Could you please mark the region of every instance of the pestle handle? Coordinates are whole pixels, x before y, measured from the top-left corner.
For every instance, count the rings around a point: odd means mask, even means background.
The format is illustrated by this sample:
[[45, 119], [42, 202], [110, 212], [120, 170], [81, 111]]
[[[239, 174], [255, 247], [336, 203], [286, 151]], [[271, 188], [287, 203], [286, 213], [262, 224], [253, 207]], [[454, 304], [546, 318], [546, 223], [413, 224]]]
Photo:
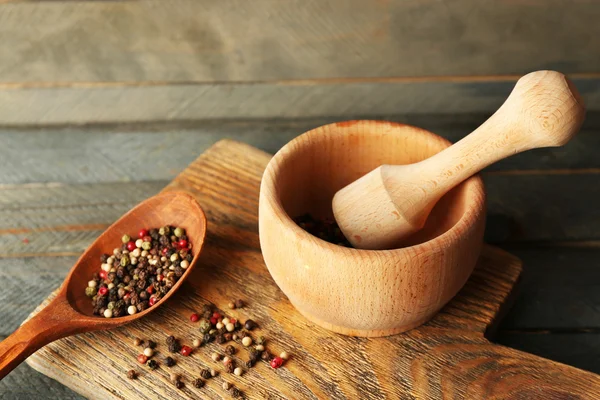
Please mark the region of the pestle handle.
[[[535, 148], [560, 146], [568, 142], [578, 131], [585, 117], [585, 110], [582, 99], [571, 81], [561, 73], [550, 71], [537, 71], [521, 77], [505, 102], [489, 119], [473, 132], [452, 146], [428, 159], [414, 165], [414, 177], [423, 189], [422, 197], [416, 204], [430, 204], [429, 209], [423, 210], [427, 214], [436, 202], [448, 191], [464, 180], [497, 161], [527, 150]], [[418, 183], [408, 182], [406, 172], [395, 174], [396, 168], [405, 168], [405, 166], [386, 166], [385, 177], [393, 201], [403, 202], [402, 196], [406, 194], [406, 185]]]

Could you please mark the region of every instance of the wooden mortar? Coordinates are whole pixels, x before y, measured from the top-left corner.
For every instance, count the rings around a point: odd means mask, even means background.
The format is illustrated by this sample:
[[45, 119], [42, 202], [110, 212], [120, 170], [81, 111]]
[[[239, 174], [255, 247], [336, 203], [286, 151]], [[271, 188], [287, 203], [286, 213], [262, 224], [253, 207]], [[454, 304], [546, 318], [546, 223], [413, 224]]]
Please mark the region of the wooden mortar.
[[270, 161], [262, 179], [259, 208], [259, 229], [262, 252], [267, 266], [275, 281], [297, 309], [308, 319], [325, 328], [342, 334], [360, 336], [384, 336], [406, 331], [426, 322], [456, 294], [467, 280], [475, 265], [481, 249], [485, 220], [485, 196], [482, 180], [474, 175], [446, 194], [433, 209], [424, 228], [412, 237], [408, 247], [390, 250], [358, 250], [328, 243], [308, 233], [295, 224], [292, 218], [307, 213], [319, 218], [332, 218], [331, 201], [337, 191], [382, 164], [406, 164], [418, 162], [437, 153], [450, 145], [448, 141], [423, 129], [391, 122], [362, 120], [343, 122], [322, 126], [297, 137], [281, 149]]

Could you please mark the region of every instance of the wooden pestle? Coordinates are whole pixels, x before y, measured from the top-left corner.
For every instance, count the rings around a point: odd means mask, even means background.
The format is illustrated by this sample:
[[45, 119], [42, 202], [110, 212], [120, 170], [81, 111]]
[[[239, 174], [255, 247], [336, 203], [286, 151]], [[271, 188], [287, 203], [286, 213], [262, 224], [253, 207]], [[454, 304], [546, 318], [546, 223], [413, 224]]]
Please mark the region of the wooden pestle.
[[364, 249], [387, 249], [401, 245], [403, 239], [422, 228], [432, 208], [443, 195], [463, 181], [492, 163], [524, 151], [535, 148], [560, 146], [568, 142], [579, 130], [585, 115], [584, 103], [572, 82], [562, 74], [554, 71], [538, 71], [526, 75], [519, 79], [506, 101], [492, 116], [473, 132], [455, 144], [430, 158], [411, 165], [382, 165], [337, 192], [332, 201], [334, 216], [344, 234], [354, 247]]

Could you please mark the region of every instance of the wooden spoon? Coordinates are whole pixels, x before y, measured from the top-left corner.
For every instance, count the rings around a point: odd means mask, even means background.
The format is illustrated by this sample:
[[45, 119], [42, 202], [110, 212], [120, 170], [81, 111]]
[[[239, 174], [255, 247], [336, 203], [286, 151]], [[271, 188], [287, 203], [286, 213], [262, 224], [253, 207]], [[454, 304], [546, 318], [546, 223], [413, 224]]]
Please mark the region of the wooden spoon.
[[[203, 245], [206, 232], [206, 218], [201, 207], [191, 195], [181, 192], [168, 192], [147, 199], [128, 212], [106, 230], [81, 256], [65, 280], [56, 298], [35, 316], [25, 323], [11, 335], [0, 343], [0, 380], [35, 351], [49, 343], [64, 337], [80, 333], [117, 327], [144, 317], [161, 305], [177, 291], [196, 264]], [[86, 287], [94, 272], [98, 272], [100, 268], [100, 256], [105, 253], [111, 254], [114, 248], [120, 246], [122, 236], [127, 233], [131, 234], [143, 228], [161, 227], [166, 225], [180, 226], [185, 229], [194, 254], [194, 258], [182, 276], [171, 289], [158, 303], [141, 312], [123, 317], [107, 318], [93, 315], [91, 301], [85, 294]]]
[[492, 163], [529, 149], [560, 146], [568, 142], [578, 131], [584, 119], [585, 113], [584, 103], [572, 82], [562, 74], [554, 71], [537, 71], [524, 76], [520, 79], [503, 105], [485, 122], [473, 132], [452, 146], [426, 160], [411, 165], [383, 165], [338, 191], [332, 201], [334, 215], [343, 233], [354, 247], [365, 249], [384, 249], [399, 245], [403, 239], [422, 228], [432, 208], [443, 195], [461, 182]]

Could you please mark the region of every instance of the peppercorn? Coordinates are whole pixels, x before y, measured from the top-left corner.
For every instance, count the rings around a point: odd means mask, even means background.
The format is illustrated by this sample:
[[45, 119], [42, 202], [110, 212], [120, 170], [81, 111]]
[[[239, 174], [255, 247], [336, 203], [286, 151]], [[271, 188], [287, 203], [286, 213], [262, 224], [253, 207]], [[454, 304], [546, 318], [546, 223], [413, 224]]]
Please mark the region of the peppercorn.
[[225, 353], [229, 355], [232, 355], [236, 353], [236, 348], [234, 346], [230, 345], [229, 345], [225, 347]]
[[217, 336], [216, 334], [215, 340], [217, 344], [223, 344], [227, 342], [222, 334], [218, 334]]
[[206, 379], [210, 379], [212, 375], [210, 371], [207, 369], [202, 369], [200, 373], [202, 378]]
[[182, 228], [179, 227], [175, 228], [174, 233], [174, 234], [176, 237], [180, 237], [184, 234], [184, 230]]
[[251, 360], [246, 361], [245, 365], [246, 365], [247, 368], [252, 368], [254, 366], [255, 362], [256, 361], [254, 361], [250, 359]]
[[261, 353], [261, 359], [265, 361], [271, 361], [272, 356], [266, 351], [265, 351]]
[[265, 347], [262, 345], [256, 345], [255, 348], [257, 351], [261, 352], [265, 350]]
[[250, 346], [251, 345], [253, 341], [251, 337], [249, 336], [244, 336], [242, 340], [242, 344], [246, 347]]
[[193, 382], [194, 387], [198, 388], [202, 388], [204, 385], [204, 381], [202, 379], [198, 378], [196, 378]]
[[231, 364], [233, 361], [230, 357], [226, 356], [223, 359], [223, 364], [226, 365]]
[[243, 373], [243, 369], [240, 367], [238, 367], [234, 369], [234, 374], [238, 376], [241, 376]]
[[192, 343], [194, 347], [201, 347], [202, 343], [199, 339], [194, 339]]
[[177, 353], [181, 350], [181, 346], [179, 342], [177, 341], [174, 342], [169, 344], [168, 347], [169, 352], [173, 353]]
[[256, 328], [257, 326], [257, 324], [251, 319], [249, 319], [245, 322], [244, 327], [245, 329], [250, 331]]
[[233, 362], [230, 363], [226, 365], [225, 364], [225, 368], [228, 373], [233, 373], [235, 369], [235, 366]]
[[229, 382], [225, 381], [224, 381], [222, 385], [222, 388], [225, 390], [229, 390], [231, 388], [231, 384]]
[[213, 352], [211, 356], [212, 360], [216, 362], [217, 362], [221, 359], [221, 355], [215, 352]]
[[189, 356], [192, 352], [192, 348], [186, 345], [185, 345], [181, 347], [180, 354], [184, 356]]
[[145, 364], [148, 360], [148, 357], [143, 354], [139, 354], [137, 357], [137, 361], [141, 364]]
[[196, 313], [192, 313], [190, 316], [190, 321], [193, 322], [197, 322], [199, 319], [200, 318], [198, 314]]
[[171, 373], [169, 377], [172, 383], [176, 383], [177, 381], [181, 380], [181, 376], [175, 373]]
[[234, 330], [240, 330], [242, 327], [241, 323], [239, 321], [235, 321], [237, 322], [234, 322]]
[[234, 302], [229, 302], [228, 304], [228, 308], [233, 309], [237, 308], [236, 307]]
[[218, 371], [213, 368], [212, 369], [211, 367], [210, 372], [211, 377], [216, 377], [218, 375]]
[[235, 304], [236, 308], [243, 308], [244, 306], [244, 301], [240, 299], [239, 299], [235, 301]]
[[138, 338], [134, 338], [133, 344], [135, 345], [133, 346], [140, 346], [143, 342], [142, 340]]
[[183, 389], [185, 385], [181, 380], [177, 380], [179, 381], [175, 382], [175, 385], [177, 389]]
[[233, 337], [233, 335], [232, 334], [228, 332], [228, 333], [223, 334], [224, 339], [225, 337], [226, 342], [231, 341]]
[[281, 367], [283, 363], [283, 359], [280, 357], [274, 357], [270, 362], [270, 366], [275, 369], [279, 368]]
[[170, 356], [165, 358], [165, 364], [167, 367], [171, 367], [175, 365], [176, 364], [175, 360], [171, 357]]
[[167, 345], [174, 343], [176, 341], [175, 337], [171, 335], [172, 336], [168, 336], [166, 340]]
[[209, 333], [205, 333], [207, 334], [204, 334], [203, 339], [204, 343], [206, 344], [210, 343], [214, 340], [214, 336]]
[[145, 348], [143, 352], [145, 356], [150, 357], [152, 357], [154, 355], [154, 351], [150, 347], [146, 347], [148, 348]]
[[266, 340], [264, 336], [260, 336], [256, 339], [256, 343], [260, 345], [265, 345], [266, 341]]
[[253, 361], [257, 361], [260, 357], [261, 356], [261, 352], [256, 349], [251, 349], [248, 351], [249, 355], [249, 359]]
[[283, 351], [283, 353], [282, 351], [279, 357], [284, 360], [288, 360], [289, 358], [289, 354], [287, 352]]
[[242, 394], [240, 390], [235, 387], [234, 387], [231, 392], [231, 393], [234, 398], [238, 398], [242, 396]]
[[133, 370], [129, 370], [127, 374], [128, 379], [132, 379], [132, 380], [137, 378], [137, 374], [135, 370], [131, 369]]
[[152, 359], [147, 362], [147, 366], [152, 370], [158, 368], [158, 363], [153, 359]]

